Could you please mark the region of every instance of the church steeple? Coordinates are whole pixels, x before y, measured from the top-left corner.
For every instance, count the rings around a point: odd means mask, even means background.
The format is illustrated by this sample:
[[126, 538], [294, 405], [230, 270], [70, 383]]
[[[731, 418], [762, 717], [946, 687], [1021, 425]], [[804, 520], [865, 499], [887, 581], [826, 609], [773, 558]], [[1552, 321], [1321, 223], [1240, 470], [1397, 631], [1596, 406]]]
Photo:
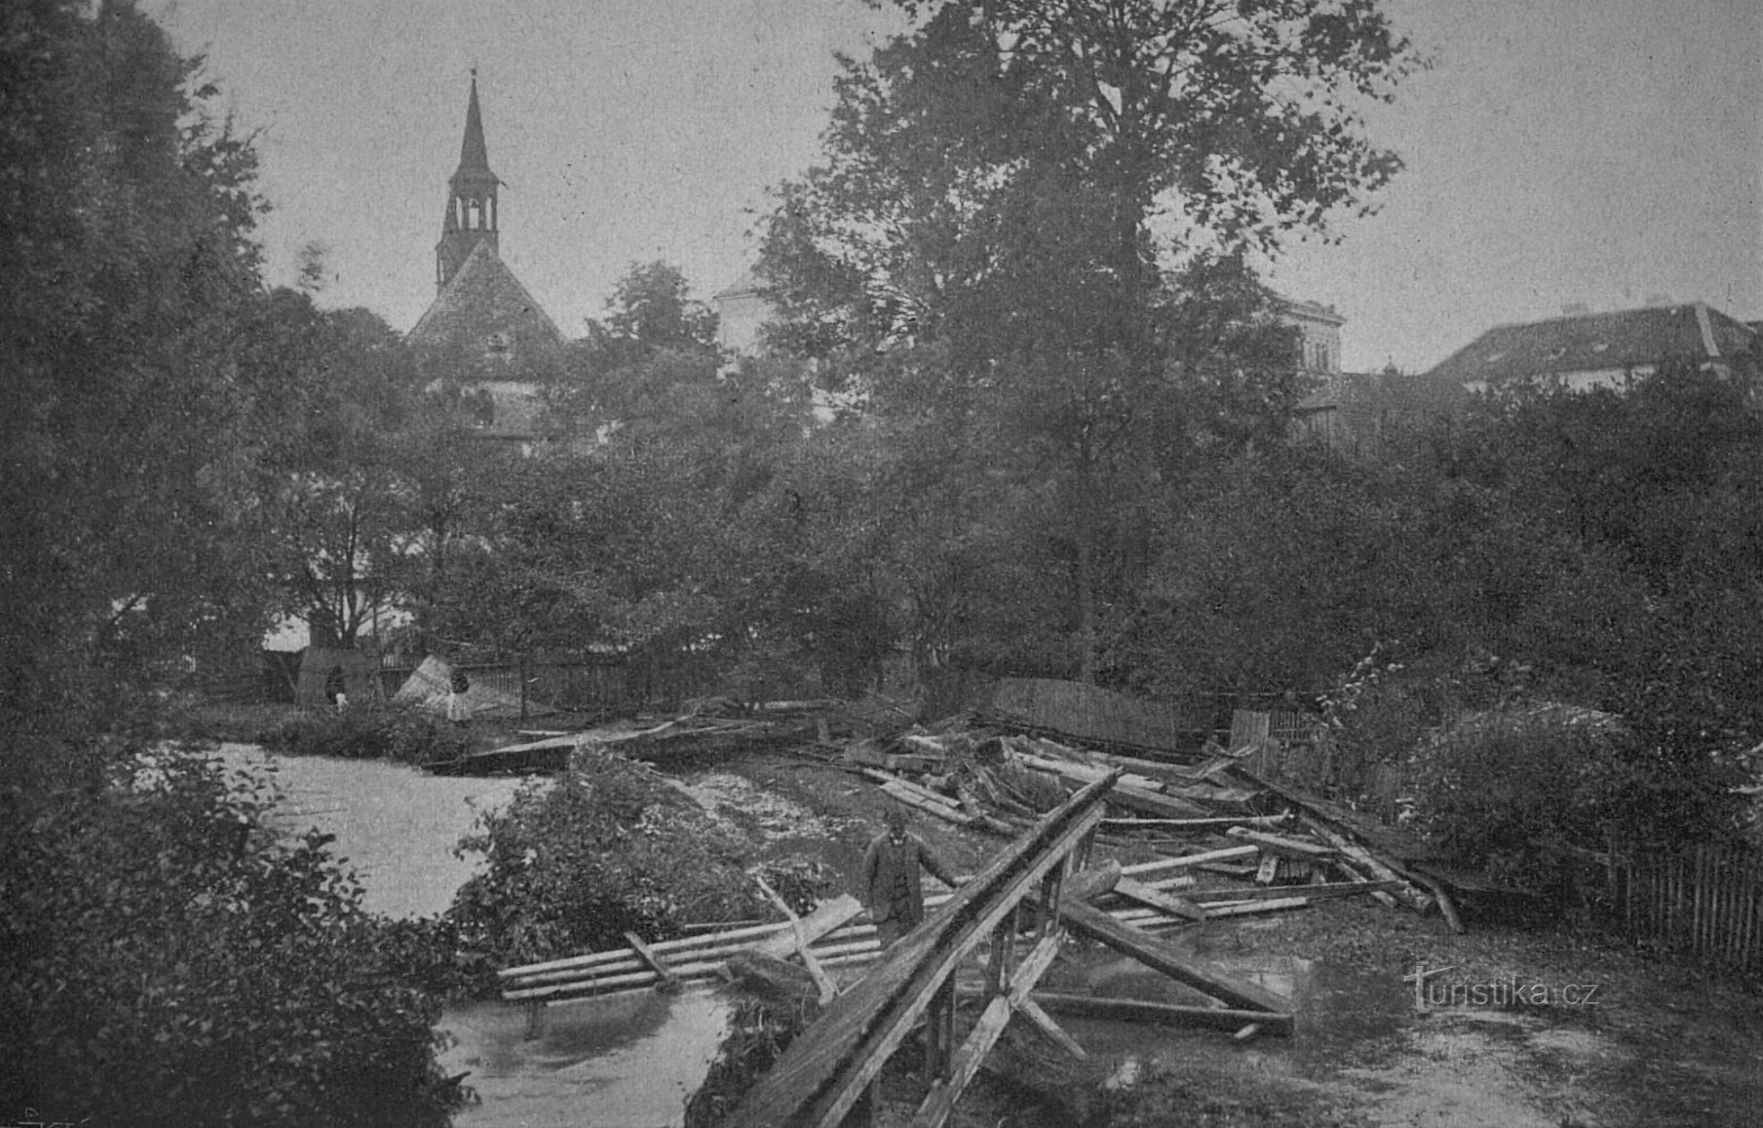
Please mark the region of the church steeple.
[[437, 287], [444, 288], [479, 243], [487, 243], [490, 254], [498, 253], [498, 212], [497, 189], [500, 182], [489, 166], [476, 80], [476, 71], [473, 67], [465, 128], [459, 165], [449, 180], [449, 196], [440, 239], [436, 249]]

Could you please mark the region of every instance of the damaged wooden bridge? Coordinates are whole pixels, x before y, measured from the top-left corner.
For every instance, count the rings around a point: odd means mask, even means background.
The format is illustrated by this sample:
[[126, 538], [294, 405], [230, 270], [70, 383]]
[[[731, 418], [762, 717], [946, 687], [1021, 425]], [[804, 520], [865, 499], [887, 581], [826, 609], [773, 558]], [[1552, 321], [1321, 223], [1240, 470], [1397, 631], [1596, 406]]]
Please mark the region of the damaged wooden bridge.
[[[1216, 996], [1232, 1009], [1228, 1021], [1252, 1028], [1263, 1022], [1288, 1034], [1292, 1023], [1287, 1002], [1257, 987], [1195, 968], [1180, 953], [1145, 933], [1115, 921], [1068, 896], [1067, 882], [1081, 870], [1104, 813], [1104, 797], [1121, 775], [1113, 771], [1083, 787], [1009, 846], [975, 879], [957, 891], [919, 927], [886, 952], [862, 980], [832, 1000], [815, 1023], [797, 1039], [724, 1122], [732, 1128], [835, 1128], [862, 1102], [889, 1060], [922, 1020], [929, 1089], [911, 1122], [929, 1128], [942, 1124], [1013, 1016], [1020, 1015], [1067, 1052], [1082, 1057], [1083, 1050], [1030, 994], [1059, 951], [1066, 924]], [[957, 1042], [957, 974], [970, 958], [983, 956], [983, 1009]]]

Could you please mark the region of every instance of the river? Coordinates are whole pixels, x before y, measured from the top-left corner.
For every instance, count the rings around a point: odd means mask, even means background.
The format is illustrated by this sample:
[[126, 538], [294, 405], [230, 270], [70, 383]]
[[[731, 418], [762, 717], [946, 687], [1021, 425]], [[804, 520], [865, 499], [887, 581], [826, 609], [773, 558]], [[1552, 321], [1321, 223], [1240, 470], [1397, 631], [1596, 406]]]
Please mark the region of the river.
[[[467, 1071], [481, 1102], [455, 1116], [455, 1128], [666, 1128], [683, 1123], [684, 1100], [699, 1083], [726, 1030], [727, 1009], [718, 996], [700, 990], [669, 997], [647, 993], [549, 1008], [540, 1037], [527, 1039], [525, 1014], [516, 1006], [493, 1001], [448, 1006], [439, 1027], [452, 1041], [440, 1062], [449, 1075]], [[229, 769], [247, 770], [274, 780], [282, 794], [274, 818], [292, 835], [314, 828], [336, 837], [331, 849], [358, 876], [367, 910], [395, 917], [434, 916], [446, 911], [456, 890], [473, 874], [477, 860], [455, 856], [455, 844], [474, 829], [479, 812], [505, 806], [521, 784], [517, 779], [431, 776], [408, 766], [384, 762], [281, 756], [247, 745], [222, 745], [219, 755]]]

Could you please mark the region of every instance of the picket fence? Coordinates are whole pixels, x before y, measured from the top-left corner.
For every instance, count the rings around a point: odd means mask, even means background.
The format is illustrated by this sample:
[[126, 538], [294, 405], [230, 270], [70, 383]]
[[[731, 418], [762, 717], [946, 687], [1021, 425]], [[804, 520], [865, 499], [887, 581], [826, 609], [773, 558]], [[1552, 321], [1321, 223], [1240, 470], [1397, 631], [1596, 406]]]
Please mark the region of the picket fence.
[[1701, 962], [1751, 973], [1763, 973], [1763, 853], [1745, 843], [1707, 844], [1672, 850], [1638, 846], [1612, 851], [1610, 858], [1614, 919], [1623, 933], [1642, 945], [1689, 956]]

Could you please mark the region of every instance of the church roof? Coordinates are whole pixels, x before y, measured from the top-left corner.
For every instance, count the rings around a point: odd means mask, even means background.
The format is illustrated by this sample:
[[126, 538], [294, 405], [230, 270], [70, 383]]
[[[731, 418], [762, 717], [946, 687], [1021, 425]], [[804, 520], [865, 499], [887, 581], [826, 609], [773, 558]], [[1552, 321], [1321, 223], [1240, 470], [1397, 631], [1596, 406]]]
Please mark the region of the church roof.
[[517, 353], [525, 348], [556, 345], [565, 341], [561, 331], [487, 242], [479, 242], [406, 337], [407, 343], [421, 347], [486, 348], [495, 334], [507, 334], [506, 346]]
[[487, 148], [474, 70], [472, 75], [465, 128], [462, 140], [460, 162], [449, 182], [456, 188], [468, 185], [491, 185], [501, 183], [489, 167]]

